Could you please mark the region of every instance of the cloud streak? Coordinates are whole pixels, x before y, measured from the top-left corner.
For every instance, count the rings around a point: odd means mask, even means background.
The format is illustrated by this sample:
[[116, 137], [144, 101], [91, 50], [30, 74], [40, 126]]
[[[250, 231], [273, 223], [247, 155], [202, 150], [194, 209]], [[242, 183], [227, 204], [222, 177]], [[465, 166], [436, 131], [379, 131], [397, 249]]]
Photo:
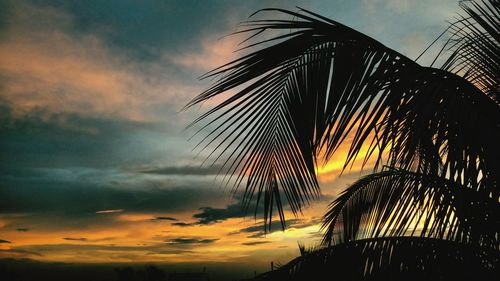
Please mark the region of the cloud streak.
[[269, 241], [253, 241], [251, 242], [247, 242], [241, 243], [242, 245], [249, 246], [253, 246], [265, 244], [272, 243]]
[[97, 214], [106, 214], [119, 213], [124, 212], [124, 209], [110, 209], [108, 210], [102, 210], [94, 212]]
[[63, 240], [72, 241], [77, 241], [84, 242], [88, 241], [88, 239], [83, 237], [78, 238], [72, 237], [66, 237], [62, 239], [65, 239]]
[[0, 249], [0, 257], [5, 258], [20, 258], [33, 257], [43, 257], [44, 255], [38, 252], [26, 250], [18, 249]]
[[173, 217], [172, 217], [158, 216], [160, 217], [156, 217], [151, 220], [155, 221], [177, 221], [177, 219]]
[[214, 243], [219, 240], [215, 238], [211, 239], [207, 238], [191, 237], [180, 237], [178, 238], [174, 238], [168, 239], [166, 240], [167, 244], [172, 245], [186, 245], [205, 244], [210, 244]]
[[152, 169], [141, 171], [141, 173], [149, 174], [166, 175], [215, 175], [219, 174], [220, 166], [215, 165], [206, 167], [198, 166], [192, 166], [186, 165], [188, 166], [174, 166], [164, 167]]

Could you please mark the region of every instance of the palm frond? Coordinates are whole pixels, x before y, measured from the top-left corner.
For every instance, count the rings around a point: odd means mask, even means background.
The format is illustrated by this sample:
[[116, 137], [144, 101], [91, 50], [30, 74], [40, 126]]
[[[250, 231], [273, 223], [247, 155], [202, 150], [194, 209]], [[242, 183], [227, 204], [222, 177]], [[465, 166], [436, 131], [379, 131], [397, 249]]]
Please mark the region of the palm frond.
[[446, 47], [453, 52], [443, 65], [442, 69], [455, 73], [460, 74], [465, 78], [478, 87], [500, 105], [500, 1], [496, 0], [488, 0], [486, 1], [461, 1], [460, 6], [466, 14], [460, 16], [456, 22], [452, 24], [450, 31], [452, 35]]
[[475, 191], [449, 180], [424, 174], [394, 169], [369, 175], [357, 181], [344, 191], [331, 205], [323, 220], [325, 232], [324, 242], [336, 244], [362, 239], [382, 237], [405, 236], [417, 236], [455, 241], [463, 243], [470, 243], [499, 250], [500, 222], [500, 205], [489, 197], [486, 193]]
[[301, 242], [297, 242], [298, 246], [301, 256], [303, 256], [324, 248], [325, 247], [321, 244], [314, 244], [306, 246], [305, 244]]
[[[388, 152], [388, 164], [446, 177], [475, 190], [486, 191], [491, 198], [500, 198], [498, 178], [500, 150], [497, 144], [500, 139], [500, 108], [476, 87], [463, 78], [439, 69], [421, 67], [413, 61], [373, 39], [337, 22], [304, 10], [299, 13], [278, 9], [267, 9], [295, 17], [295, 20], [255, 20], [247, 23], [244, 31], [258, 36], [268, 30], [281, 31], [285, 33], [250, 45], [261, 48], [208, 73], [205, 77], [220, 77], [213, 85], [190, 102], [188, 107], [233, 90], [229, 97], [196, 119], [194, 123], [205, 122], [204, 128], [209, 126], [213, 128], [200, 143], [202, 148], [213, 147], [214, 161], [222, 160], [227, 182], [237, 188], [246, 177], [244, 201], [249, 205], [251, 201], [264, 202], [265, 220], [270, 222], [275, 205], [282, 222], [284, 221], [283, 196], [293, 213], [300, 212], [302, 207], [318, 196], [320, 192], [315, 170], [318, 161], [329, 161], [342, 144], [352, 138], [344, 168], [349, 166], [361, 153], [365, 144], [369, 144], [364, 161], [375, 156], [377, 166], [383, 163], [383, 153]], [[319, 159], [324, 151], [324, 159]]]
[[407, 237], [387, 237], [354, 241], [321, 249], [299, 257], [276, 270], [262, 274], [250, 280], [324, 280], [326, 276], [331, 276], [333, 280], [351, 281], [366, 280], [471, 280], [480, 277], [484, 280], [494, 280], [500, 273], [500, 257], [499, 252], [488, 248], [483, 249], [469, 245], [456, 242], [429, 238]]

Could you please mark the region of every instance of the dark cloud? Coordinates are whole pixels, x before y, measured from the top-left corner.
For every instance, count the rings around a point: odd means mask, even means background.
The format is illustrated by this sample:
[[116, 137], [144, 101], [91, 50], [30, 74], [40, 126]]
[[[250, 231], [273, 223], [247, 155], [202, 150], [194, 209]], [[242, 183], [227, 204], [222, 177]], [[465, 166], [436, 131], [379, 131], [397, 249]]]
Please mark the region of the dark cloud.
[[14, 115], [10, 106], [0, 101], [0, 133], [2, 137], [0, 141], [0, 152], [4, 163], [9, 163], [9, 167], [66, 167], [70, 166], [95, 167], [101, 167], [120, 166], [126, 164], [149, 163], [156, 153], [150, 143], [144, 140], [165, 138], [165, 124], [106, 118], [86, 117], [73, 113], [51, 113], [43, 109], [34, 109], [21, 116]]
[[[246, 238], [262, 238], [266, 236], [266, 234], [273, 233], [273, 232], [282, 231], [282, 226], [280, 221], [274, 221], [269, 225], [267, 225], [267, 232], [263, 223], [259, 223], [249, 227], [243, 228], [237, 231], [231, 232], [228, 234], [231, 235], [245, 233], [251, 234]], [[320, 221], [314, 218], [310, 220], [300, 219], [292, 219], [286, 221], [286, 229], [295, 229], [304, 228], [315, 224]]]
[[[221, 222], [233, 218], [242, 218], [247, 217], [248, 213], [241, 202], [227, 205], [223, 208], [204, 207], [200, 208], [198, 213], [193, 214], [193, 218], [198, 220], [196, 222], [188, 223], [182, 222], [172, 223], [172, 225], [184, 227], [196, 225], [206, 225]], [[279, 229], [281, 230], [281, 223], [278, 219], [278, 221], [273, 221], [269, 228], [273, 231]], [[300, 220], [294, 219], [290, 220], [287, 220], [287, 226], [290, 227], [296, 224]], [[259, 208], [256, 213], [253, 212], [254, 215], [258, 215], [262, 214], [263, 209]], [[249, 208], [251, 210], [256, 210], [255, 204], [251, 204]], [[264, 229], [263, 225], [249, 228], [249, 230], [255, 228], [260, 228]], [[236, 194], [235, 198], [239, 199], [240, 194]], [[289, 207], [285, 203], [285, 208]], [[253, 231], [246, 231], [249, 232], [255, 232]]]
[[252, 242], [245, 242], [240, 244], [247, 246], [252, 246], [257, 245], [270, 243], [270, 241], [254, 241]]
[[151, 220], [155, 221], [177, 221], [177, 219], [173, 217], [169, 217], [159, 216], [160, 217], [156, 217]]
[[186, 227], [190, 226], [197, 225], [197, 223], [192, 223], [178, 222], [174, 222], [176, 223], [171, 223], [171, 225], [175, 226]]
[[88, 241], [88, 239], [83, 237], [78, 238], [70, 237], [66, 237], [62, 239], [65, 239], [63, 240], [74, 241]]
[[215, 175], [219, 174], [220, 166], [216, 165], [207, 167], [195, 166], [177, 166], [165, 167], [147, 170], [141, 171], [139, 172], [149, 174], [170, 175]]
[[[223, 221], [232, 218], [243, 218], [249, 215], [248, 214], [240, 200], [239, 202], [227, 205], [223, 208], [204, 207], [200, 208], [200, 212], [194, 214], [193, 218], [199, 220], [195, 223], [203, 225], [215, 223]], [[263, 211], [263, 207], [257, 207], [254, 201], [247, 209], [252, 211], [250, 213], [256, 216], [262, 215]], [[281, 224], [278, 219], [278, 221], [274, 221], [271, 225], [271, 229], [281, 228]], [[328, 195], [322, 195], [317, 201], [329, 201], [332, 197]], [[287, 221], [287, 225], [290, 226], [298, 221], [293, 219]], [[284, 202], [284, 209], [288, 209], [289, 207], [287, 203], [288, 202]], [[236, 194], [237, 200], [241, 194]]]
[[240, 218], [246, 216], [246, 212], [241, 204], [230, 204], [224, 208], [220, 208], [204, 207], [200, 208], [201, 212], [194, 214], [192, 217], [198, 219], [198, 224], [209, 224], [223, 221], [232, 218]]
[[192, 253], [194, 252], [192, 250], [177, 248], [173, 249], [157, 249], [157, 250], [146, 253], [146, 255], [159, 255], [157, 254], [163, 255], [183, 254]]
[[26, 232], [30, 231], [30, 229], [26, 228], [17, 228], [16, 231], [21, 232]]
[[166, 240], [167, 244], [177, 245], [181, 245], [204, 244], [211, 244], [215, 242], [220, 239], [213, 239], [194, 237], [181, 237], [177, 238], [173, 238]]
[[[222, 191], [206, 186], [193, 187], [165, 181], [137, 178], [130, 178], [119, 171], [101, 171], [57, 170], [46, 169], [42, 170], [34, 170], [32, 177], [4, 174], [0, 175], [0, 196], [3, 200], [0, 211], [4, 213], [50, 213], [73, 216], [77, 220], [79, 216], [103, 219], [115, 215], [116, 210], [127, 210], [127, 212], [179, 212], [196, 209], [210, 202], [217, 202], [226, 196]], [[121, 182], [106, 182], [108, 177], [112, 179], [116, 178], [125, 177]], [[95, 177], [99, 177], [98, 182], [92, 182]], [[102, 212], [111, 215], [103, 217]], [[97, 215], [96, 210], [101, 210]]]
[[[253, 226], [247, 227], [239, 230], [240, 233], [246, 233], [263, 232], [266, 226], [269, 232], [270, 233], [283, 230], [282, 225], [280, 221], [274, 221], [270, 224], [264, 225], [264, 223], [259, 223]], [[291, 219], [293, 220], [288, 220], [286, 221], [286, 225], [287, 227], [291, 227], [297, 224], [300, 220], [296, 219]]]
[[[24, 177], [0, 175], [0, 197], [3, 201], [0, 205], [0, 214], [24, 213], [6, 226], [14, 229], [23, 225], [28, 225], [32, 228], [55, 231], [66, 229], [91, 229], [97, 227], [119, 227], [129, 222], [121, 221], [117, 218], [121, 213], [100, 213], [96, 214], [96, 210], [118, 210], [123, 209], [127, 213], [164, 213], [173, 214], [196, 210], [205, 204], [221, 202], [226, 195], [220, 190], [206, 186], [194, 187], [181, 185], [169, 187], [172, 183], [138, 179], [125, 180], [115, 188], [113, 184], [85, 182], [88, 176], [81, 178], [62, 179], [55, 175], [51, 175], [52, 171], [48, 170], [34, 177]], [[165, 216], [156, 221], [177, 222], [173, 216], [169, 219]], [[74, 174], [71, 170], [62, 174]], [[111, 177], [119, 177], [122, 175], [118, 173]], [[102, 175], [98, 180], [104, 180]]]
[[11, 243], [11, 241], [0, 239], [0, 243]]

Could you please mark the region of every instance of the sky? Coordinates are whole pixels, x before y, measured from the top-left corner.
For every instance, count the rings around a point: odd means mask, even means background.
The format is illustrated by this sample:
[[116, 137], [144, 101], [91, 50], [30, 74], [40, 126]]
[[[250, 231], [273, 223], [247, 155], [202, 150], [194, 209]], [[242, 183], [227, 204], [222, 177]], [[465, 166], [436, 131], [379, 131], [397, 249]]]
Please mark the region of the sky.
[[[385, 0], [359, 1], [71, 1], [0, 1], [0, 240], [0, 258], [29, 259], [46, 262], [91, 263], [219, 263], [248, 265], [253, 270], [264, 270], [270, 261], [285, 263], [299, 254], [297, 241], [312, 245], [320, 239], [319, 225], [321, 216], [338, 193], [362, 173], [357, 166], [338, 178], [343, 158], [342, 150], [324, 167], [317, 169], [323, 196], [297, 217], [289, 216], [285, 233], [275, 222], [270, 233], [264, 234], [260, 216], [241, 211], [238, 192], [233, 194], [221, 187], [216, 177], [218, 168], [202, 165], [204, 157], [192, 151], [197, 142], [189, 139], [195, 131], [185, 129], [190, 122], [209, 108], [210, 103], [184, 111], [180, 110], [186, 103], [210, 85], [211, 81], [198, 80], [202, 74], [241, 55], [236, 50], [243, 37], [226, 35], [238, 30], [238, 24], [259, 8], [274, 7], [294, 10], [299, 6], [337, 20], [366, 34], [413, 59], [443, 31], [459, 10], [456, 0], [436, 1]], [[262, 15], [272, 19], [273, 13]]]

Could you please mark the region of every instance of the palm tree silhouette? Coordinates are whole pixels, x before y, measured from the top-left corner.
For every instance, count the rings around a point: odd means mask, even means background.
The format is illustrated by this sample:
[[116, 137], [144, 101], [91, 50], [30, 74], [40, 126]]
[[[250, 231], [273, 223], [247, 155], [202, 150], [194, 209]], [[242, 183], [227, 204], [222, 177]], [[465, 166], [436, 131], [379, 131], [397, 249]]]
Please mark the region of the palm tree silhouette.
[[242, 48], [255, 50], [206, 74], [204, 78], [218, 78], [212, 86], [192, 100], [186, 107], [195, 105], [222, 94], [226, 97], [193, 123], [205, 122], [200, 132], [210, 128], [199, 144], [202, 149], [213, 148], [210, 154], [214, 162], [222, 161], [223, 180], [235, 189], [244, 182], [244, 207], [263, 202], [265, 227], [270, 228], [273, 211], [277, 210], [281, 223], [285, 226], [284, 204], [295, 215], [321, 194], [316, 172], [317, 166], [332, 159], [343, 143], [350, 144], [343, 169], [349, 169], [358, 158], [365, 165], [371, 159], [374, 163], [374, 173], [360, 179], [345, 190], [331, 204], [323, 219], [324, 247], [301, 256], [279, 269], [259, 276], [258, 280], [315, 280], [334, 274], [343, 280], [423, 280], [438, 280], [482, 276], [499, 277], [500, 201], [500, 108], [499, 104], [500, 56], [500, 1], [491, 0], [484, 2], [459, 2], [465, 13], [442, 34], [449, 38], [430, 66], [424, 66], [371, 38], [340, 23], [303, 9], [298, 12], [279, 9], [265, 9], [294, 19], [251, 20], [243, 24], [245, 29], [237, 33], [250, 33], [249, 40], [269, 31], [273, 35]]

